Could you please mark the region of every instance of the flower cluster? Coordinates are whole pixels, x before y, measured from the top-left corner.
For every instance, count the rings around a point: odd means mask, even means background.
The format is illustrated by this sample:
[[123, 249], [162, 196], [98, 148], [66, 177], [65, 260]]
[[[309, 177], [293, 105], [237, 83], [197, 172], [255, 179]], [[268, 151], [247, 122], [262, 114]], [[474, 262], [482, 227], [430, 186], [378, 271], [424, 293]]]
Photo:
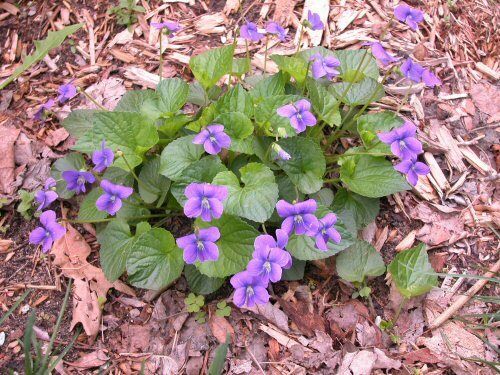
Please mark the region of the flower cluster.
[[328, 251], [328, 242], [332, 241], [337, 244], [341, 242], [341, 236], [334, 226], [337, 220], [336, 215], [331, 212], [319, 220], [315, 215], [317, 208], [317, 203], [313, 198], [306, 201], [290, 203], [283, 200], [277, 201], [276, 208], [279, 216], [284, 219], [280, 229], [276, 230], [276, 239], [267, 234], [261, 235], [255, 239], [252, 257], [245, 270], [234, 275], [230, 281], [235, 290], [233, 301], [238, 307], [251, 307], [257, 304], [266, 304], [270, 298], [266, 288], [270, 281], [274, 283], [281, 280], [283, 270], [291, 268], [292, 264], [292, 257], [286, 249], [291, 234], [313, 237], [317, 248], [322, 251]]
[[[61, 85], [58, 89], [58, 94], [57, 101], [61, 104], [63, 104], [77, 95], [77, 88], [71, 82]], [[34, 114], [33, 117], [36, 120], [43, 121], [47, 116], [47, 115], [56, 103], [53, 99], [49, 99], [49, 100], [40, 106]]]

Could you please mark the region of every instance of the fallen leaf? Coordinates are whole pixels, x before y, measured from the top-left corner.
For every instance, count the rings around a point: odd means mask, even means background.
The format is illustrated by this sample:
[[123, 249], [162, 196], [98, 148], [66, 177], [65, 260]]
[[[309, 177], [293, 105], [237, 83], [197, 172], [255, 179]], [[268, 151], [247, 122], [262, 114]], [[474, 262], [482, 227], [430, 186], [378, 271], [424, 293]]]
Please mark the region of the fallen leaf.
[[377, 357], [375, 363], [374, 368], [377, 369], [399, 369], [401, 366], [401, 361], [390, 358], [385, 354], [385, 352], [380, 349], [375, 347], [373, 350]]
[[369, 317], [369, 312], [367, 308], [360, 301], [356, 300], [351, 300], [344, 304], [334, 305], [326, 314], [326, 318], [330, 323], [330, 325], [334, 324], [338, 326], [344, 333], [350, 332], [354, 330], [358, 322], [365, 320]]
[[9, 239], [0, 239], [0, 253], [7, 252], [9, 252], [8, 251], [13, 243], [13, 241]]
[[424, 348], [422, 349], [416, 350], [408, 353], [404, 356], [406, 365], [407, 364], [412, 364], [416, 362], [429, 363], [433, 364], [434, 363], [439, 363], [439, 358], [438, 358], [432, 354], [430, 350], [428, 348]]
[[308, 346], [316, 350], [321, 353], [326, 353], [330, 351], [332, 351], [333, 345], [333, 341], [331, 337], [327, 334], [325, 332], [316, 330], [315, 333], [316, 337], [312, 340], [311, 341]]
[[296, 4], [296, 0], [275, 0], [275, 9], [274, 13], [273, 20], [276, 21], [285, 27], [291, 24], [294, 8]]
[[45, 138], [45, 143], [49, 146], [53, 147], [58, 145], [69, 137], [69, 134], [65, 128], [60, 128], [53, 131], [49, 131], [46, 137]]
[[[283, 309], [290, 318], [296, 325], [299, 330], [304, 334], [309, 337], [314, 336], [314, 333], [316, 330], [321, 331], [326, 331], [325, 322], [324, 318], [319, 315], [314, 311], [311, 312], [308, 305], [305, 301], [299, 300], [295, 302], [289, 302], [284, 300], [280, 300], [280, 305], [281, 303]], [[304, 319], [305, 316], [308, 319]]]
[[120, 326], [122, 337], [121, 341], [124, 347], [124, 351], [131, 352], [143, 352], [147, 351], [149, 346], [151, 342], [151, 326], [147, 324], [143, 325], [136, 325], [126, 323]]
[[371, 375], [377, 356], [376, 354], [370, 351], [366, 350], [361, 351], [357, 352], [346, 353], [342, 361], [338, 374], [342, 374], [363, 375]]
[[[103, 106], [109, 110], [113, 110], [116, 106], [118, 102], [125, 93], [126, 89], [123, 83], [123, 80], [118, 78], [109, 78], [100, 81], [97, 83], [87, 88], [85, 92], [91, 96], [95, 101]], [[96, 105], [88, 100], [82, 108], [97, 109]]]
[[470, 94], [474, 103], [482, 112], [486, 113], [491, 116], [495, 115], [499, 112], [500, 104], [500, 93], [498, 89], [494, 86], [488, 83], [479, 83], [471, 86]]
[[69, 224], [66, 224], [67, 231], [64, 237], [55, 242], [51, 252], [54, 254], [54, 265], [59, 267], [64, 275], [75, 280], [74, 286], [73, 303], [73, 314], [70, 329], [74, 328], [76, 324], [81, 323], [87, 335], [94, 339], [98, 333], [102, 314], [102, 310], [100, 304], [106, 301], [106, 296], [109, 289], [114, 288], [124, 293], [135, 296], [134, 290], [118, 280], [113, 283], [111, 283], [106, 279], [102, 270], [88, 263], [86, 259], [90, 254], [92, 250], [80, 233]]
[[103, 350], [99, 349], [90, 353], [85, 354], [78, 359], [77, 361], [73, 362], [66, 362], [68, 365], [79, 368], [88, 369], [102, 366], [110, 359]]
[[16, 188], [12, 185], [15, 178], [15, 161], [14, 144], [19, 135], [20, 130], [13, 128], [0, 126], [0, 155], [2, 156], [0, 159], [0, 193], [7, 194], [13, 194]]
[[233, 328], [229, 322], [223, 317], [214, 314], [210, 317], [209, 324], [210, 328], [214, 337], [221, 343], [226, 343], [226, 336], [228, 332], [231, 335], [232, 341], [235, 333]]
[[245, 308], [248, 310], [263, 317], [270, 322], [285, 332], [289, 332], [288, 321], [288, 316], [282, 311], [277, 307], [269, 302], [262, 305], [257, 304], [250, 308]]

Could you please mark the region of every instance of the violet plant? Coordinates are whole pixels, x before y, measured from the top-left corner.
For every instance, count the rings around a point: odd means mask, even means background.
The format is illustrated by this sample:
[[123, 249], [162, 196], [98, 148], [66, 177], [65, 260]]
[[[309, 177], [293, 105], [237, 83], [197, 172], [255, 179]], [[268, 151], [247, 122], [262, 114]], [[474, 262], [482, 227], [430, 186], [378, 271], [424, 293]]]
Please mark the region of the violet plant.
[[[161, 290], [184, 274], [193, 293], [208, 294], [219, 288], [228, 278], [235, 289], [233, 303], [240, 307], [264, 303], [270, 299], [269, 284], [285, 280], [302, 279], [306, 261], [338, 256], [337, 271], [340, 276], [367, 291], [366, 278], [384, 273], [386, 268], [380, 254], [369, 244], [358, 239], [358, 231], [377, 217], [380, 198], [412, 188], [429, 169], [419, 158], [424, 149], [416, 137], [417, 126], [393, 112], [382, 110], [370, 111], [369, 107], [384, 96], [384, 81], [398, 75], [411, 82], [423, 82], [431, 88], [441, 83], [436, 76], [409, 58], [400, 63], [401, 58], [388, 54], [378, 41], [357, 50], [330, 50], [322, 47], [300, 50], [290, 56], [270, 55], [280, 70], [275, 74], [251, 74], [249, 57], [234, 58], [236, 42], [192, 57], [189, 65], [196, 80], [188, 83], [179, 78], [161, 79], [156, 90], [127, 91], [114, 110], [74, 110], [62, 124], [77, 141], [73, 153], [55, 162], [52, 171], [57, 191], [50, 194], [53, 182], [36, 195], [41, 210], [54, 202], [55, 192], [62, 199], [70, 199], [76, 194], [87, 193], [81, 201], [78, 217], [68, 222], [96, 224], [101, 266], [107, 278], [112, 282], [125, 274], [133, 286]], [[275, 22], [261, 28], [250, 21], [241, 26], [240, 33], [246, 44], [270, 37], [283, 41], [287, 32]], [[62, 235], [53, 211], [45, 211], [42, 224], [31, 237], [32, 243], [43, 244], [43, 250], [48, 251], [52, 242]], [[174, 216], [185, 216], [184, 222], [193, 224], [189, 234], [175, 238], [167, 228]], [[421, 19], [419, 13], [405, 8], [397, 10], [396, 17], [413, 29]], [[310, 13], [301, 30], [322, 28], [323, 24], [318, 15]], [[170, 34], [181, 30], [177, 23], [163, 22], [152, 26]], [[412, 283], [433, 282], [423, 277], [397, 283], [398, 288], [412, 289]], [[73, 96], [75, 91], [66, 87], [60, 90], [63, 100]], [[407, 256], [410, 268], [393, 278], [408, 276], [413, 258]], [[349, 137], [352, 147], [345, 149], [340, 139]], [[422, 253], [418, 261], [428, 261]], [[412, 290], [429, 290], [421, 286]]]

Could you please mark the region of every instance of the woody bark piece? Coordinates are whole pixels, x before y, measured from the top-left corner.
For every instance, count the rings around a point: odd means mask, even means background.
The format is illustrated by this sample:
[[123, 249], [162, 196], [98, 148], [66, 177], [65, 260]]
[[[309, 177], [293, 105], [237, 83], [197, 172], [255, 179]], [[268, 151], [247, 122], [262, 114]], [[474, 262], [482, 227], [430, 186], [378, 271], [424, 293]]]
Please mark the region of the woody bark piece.
[[462, 157], [462, 153], [459, 148], [456, 141], [446, 127], [439, 124], [439, 120], [434, 119], [430, 120], [431, 124], [431, 130], [437, 138], [439, 142], [442, 146], [447, 148], [445, 155], [446, 158], [451, 165], [461, 173], [467, 170], [467, 167], [463, 161]]
[[441, 190], [446, 190], [450, 189], [450, 185], [441, 169], [438, 164], [436, 160], [432, 154], [428, 152], [424, 152], [424, 158], [428, 165], [430, 169], [431, 173]]
[[[487, 164], [481, 160], [469, 146], [465, 145], [458, 147], [465, 158], [466, 158], [469, 163], [481, 173], [485, 175], [490, 174], [496, 174], [496, 171]], [[464, 142], [460, 136], [457, 137], [459, 141]]]
[[477, 70], [486, 75], [490, 78], [494, 80], [499, 80], [500, 78], [500, 73], [494, 70], [488, 66], [481, 62], [477, 62], [476, 65]]

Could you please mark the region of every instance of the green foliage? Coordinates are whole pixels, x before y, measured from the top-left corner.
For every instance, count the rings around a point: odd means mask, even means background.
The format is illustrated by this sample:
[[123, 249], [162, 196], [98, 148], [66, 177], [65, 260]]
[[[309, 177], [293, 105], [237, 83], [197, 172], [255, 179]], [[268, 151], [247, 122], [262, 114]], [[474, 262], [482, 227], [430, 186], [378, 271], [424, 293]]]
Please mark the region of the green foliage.
[[195, 312], [199, 312], [202, 307], [204, 306], [205, 302], [204, 296], [200, 295], [196, 296], [194, 293], [190, 293], [187, 298], [184, 299], [187, 311], [191, 313]]
[[226, 335], [226, 341], [222, 344], [217, 347], [213, 361], [210, 366], [208, 371], [209, 375], [219, 375], [223, 374], [225, 361], [226, 361], [226, 357], [229, 346], [231, 342], [231, 337], [228, 332]]
[[226, 301], [221, 301], [217, 303], [217, 306], [216, 315], [222, 317], [226, 317], [230, 316], [231, 311], [231, 307], [227, 305]]
[[32, 218], [33, 212], [34, 206], [33, 208], [33, 203], [35, 195], [35, 192], [31, 192], [24, 190], [20, 189], [18, 193], [20, 198], [20, 202], [17, 207], [17, 212], [21, 214], [25, 220], [29, 220]]
[[186, 264], [184, 271], [184, 275], [191, 291], [197, 294], [206, 295], [210, 294], [214, 292], [220, 288], [224, 283], [225, 279], [223, 278], [210, 277], [200, 273], [194, 265]]
[[338, 255], [336, 259], [336, 266], [337, 272], [341, 278], [350, 282], [357, 283], [364, 283], [366, 277], [373, 276], [380, 276], [385, 272], [386, 268], [383, 260], [381, 256], [372, 245], [362, 240], [358, 240], [349, 248]]
[[418, 296], [427, 292], [437, 285], [437, 276], [429, 261], [426, 249], [425, 244], [422, 243], [410, 249], [397, 254], [393, 261], [389, 264], [388, 269], [399, 292], [406, 298], [410, 298]]
[[338, 216], [346, 226], [352, 233], [356, 234], [358, 230], [364, 227], [374, 220], [378, 214], [380, 206], [379, 198], [369, 198], [352, 192], [346, 189], [341, 188], [336, 193], [331, 208]]
[[34, 41], [35, 47], [35, 51], [30, 55], [25, 57], [23, 64], [14, 71], [11, 76], [4, 81], [0, 83], [0, 91], [20, 76], [20, 75], [34, 64], [40, 61], [52, 50], [60, 46], [68, 36], [74, 33], [82, 27], [83, 23], [76, 24], [68, 26], [58, 31], [49, 31], [46, 39]]
[[117, 17], [117, 23], [120, 25], [130, 26], [137, 21], [137, 17], [136, 13], [143, 13], [146, 11], [144, 7], [137, 5], [138, 0], [120, 0], [118, 5], [109, 9], [108, 12], [110, 14], [115, 14]]
[[205, 89], [209, 88], [219, 81], [220, 78], [227, 74], [231, 73], [233, 63], [234, 45], [230, 45], [228, 46], [222, 47], [209, 50], [191, 58], [189, 64], [195, 78], [200, 82]]

